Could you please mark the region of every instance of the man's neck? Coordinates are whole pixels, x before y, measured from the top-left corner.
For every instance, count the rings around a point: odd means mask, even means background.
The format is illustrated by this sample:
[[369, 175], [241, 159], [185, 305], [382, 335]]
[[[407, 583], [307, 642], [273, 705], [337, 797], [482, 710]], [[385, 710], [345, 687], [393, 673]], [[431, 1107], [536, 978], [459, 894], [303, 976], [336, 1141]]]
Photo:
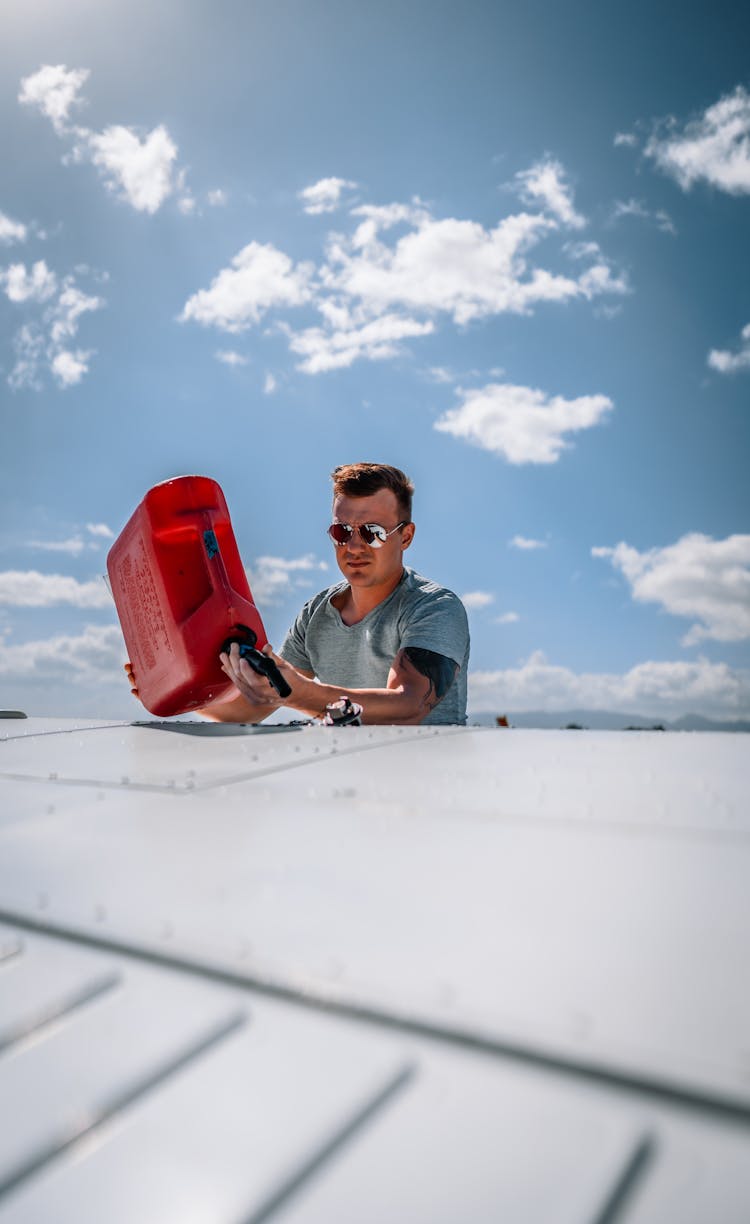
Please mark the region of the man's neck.
[[346, 625], [353, 625], [364, 619], [367, 615], [388, 598], [400, 583], [404, 575], [403, 566], [400, 573], [392, 580], [387, 583], [372, 587], [354, 587], [350, 585], [333, 601]]

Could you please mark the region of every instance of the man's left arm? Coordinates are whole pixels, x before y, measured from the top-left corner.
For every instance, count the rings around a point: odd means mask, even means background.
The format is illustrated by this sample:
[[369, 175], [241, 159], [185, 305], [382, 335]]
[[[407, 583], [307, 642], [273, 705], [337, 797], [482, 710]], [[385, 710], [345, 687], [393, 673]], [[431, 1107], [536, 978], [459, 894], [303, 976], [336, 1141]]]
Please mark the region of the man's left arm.
[[407, 646], [401, 650], [394, 661], [389, 676], [388, 685], [393, 680], [396, 685], [411, 687], [418, 700], [418, 717], [410, 721], [421, 722], [442, 701], [454, 682], [460, 670], [459, 665], [452, 659], [431, 649], [415, 646]]

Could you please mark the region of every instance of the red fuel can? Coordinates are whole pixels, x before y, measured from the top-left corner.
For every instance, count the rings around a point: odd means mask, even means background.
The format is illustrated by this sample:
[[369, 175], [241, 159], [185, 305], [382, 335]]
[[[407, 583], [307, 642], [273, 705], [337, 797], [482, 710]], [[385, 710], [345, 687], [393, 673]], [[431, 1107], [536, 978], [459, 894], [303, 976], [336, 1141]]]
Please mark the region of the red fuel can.
[[218, 656], [225, 641], [232, 636], [263, 648], [267, 640], [238, 551], [224, 495], [217, 482], [205, 476], [183, 476], [160, 483], [148, 492], [109, 551], [107, 565], [112, 591], [141, 701], [153, 715], [169, 716], [195, 709], [230, 693], [231, 686], [221, 668]]

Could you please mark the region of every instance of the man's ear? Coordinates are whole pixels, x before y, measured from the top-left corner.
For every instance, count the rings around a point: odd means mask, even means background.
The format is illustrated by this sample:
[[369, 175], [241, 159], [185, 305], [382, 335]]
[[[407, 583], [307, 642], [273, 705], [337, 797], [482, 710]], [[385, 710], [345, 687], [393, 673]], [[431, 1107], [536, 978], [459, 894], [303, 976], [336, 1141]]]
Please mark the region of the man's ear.
[[410, 545], [413, 539], [416, 530], [414, 522], [410, 522], [405, 525], [402, 531], [401, 545], [403, 550], [407, 549]]

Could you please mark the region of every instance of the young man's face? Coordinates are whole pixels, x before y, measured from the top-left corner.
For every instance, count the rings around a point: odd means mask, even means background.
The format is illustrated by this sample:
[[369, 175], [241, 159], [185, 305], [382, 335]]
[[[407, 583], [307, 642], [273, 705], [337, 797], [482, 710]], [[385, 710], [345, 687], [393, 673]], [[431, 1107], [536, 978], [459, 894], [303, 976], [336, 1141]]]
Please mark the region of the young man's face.
[[[363, 588], [396, 583], [401, 576], [403, 551], [410, 545], [415, 530], [413, 522], [408, 524], [388, 537], [378, 549], [365, 544], [359, 532], [353, 532], [344, 546], [335, 546], [336, 561], [351, 587]], [[354, 526], [365, 524], [378, 524], [390, 532], [402, 519], [395, 494], [389, 489], [382, 489], [367, 497], [336, 496], [333, 505], [333, 521]]]

